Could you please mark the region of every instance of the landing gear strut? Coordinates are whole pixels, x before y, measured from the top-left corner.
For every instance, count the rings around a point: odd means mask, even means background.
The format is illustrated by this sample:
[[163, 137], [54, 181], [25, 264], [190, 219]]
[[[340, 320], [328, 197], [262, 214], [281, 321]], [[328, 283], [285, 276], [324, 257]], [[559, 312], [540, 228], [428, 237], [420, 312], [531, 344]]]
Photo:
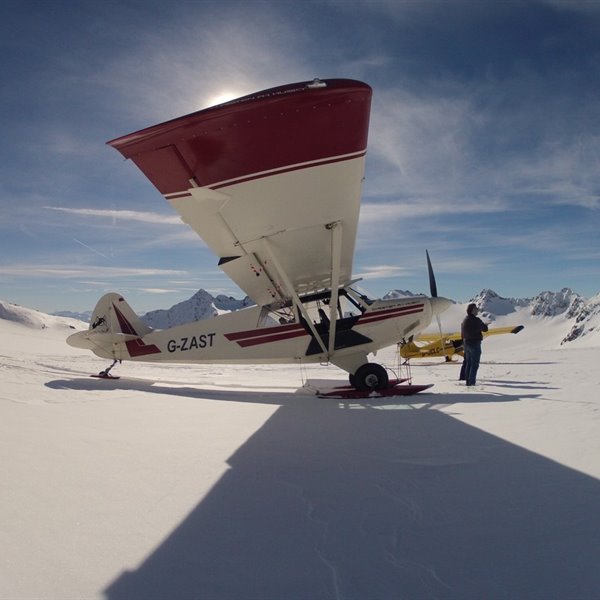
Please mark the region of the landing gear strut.
[[103, 378], [115, 378], [115, 376], [111, 375], [110, 374], [110, 370], [115, 366], [117, 362], [121, 364], [122, 361], [118, 359], [115, 359], [111, 365], [109, 367], [102, 371], [98, 373], [98, 377]]

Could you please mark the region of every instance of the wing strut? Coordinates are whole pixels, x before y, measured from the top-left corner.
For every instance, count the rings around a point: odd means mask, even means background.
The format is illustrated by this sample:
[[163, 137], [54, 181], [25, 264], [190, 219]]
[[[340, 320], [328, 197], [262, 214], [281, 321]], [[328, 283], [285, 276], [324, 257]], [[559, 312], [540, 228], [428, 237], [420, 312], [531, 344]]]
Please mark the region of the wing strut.
[[263, 240], [263, 245], [268, 256], [278, 273], [278, 274], [294, 302], [297, 306], [309, 327], [314, 338], [316, 339], [324, 353], [327, 354], [327, 350], [309, 315], [297, 294], [287, 275], [276, 258], [275, 254], [272, 250], [270, 241], [265, 237]]
[[337, 317], [337, 312], [339, 293], [339, 286], [341, 262], [342, 232], [342, 223], [339, 221], [326, 225], [326, 228], [330, 230], [332, 234], [332, 257], [331, 280], [331, 295], [329, 308], [330, 310], [330, 327], [328, 345], [328, 355], [330, 356], [334, 353], [335, 344]]

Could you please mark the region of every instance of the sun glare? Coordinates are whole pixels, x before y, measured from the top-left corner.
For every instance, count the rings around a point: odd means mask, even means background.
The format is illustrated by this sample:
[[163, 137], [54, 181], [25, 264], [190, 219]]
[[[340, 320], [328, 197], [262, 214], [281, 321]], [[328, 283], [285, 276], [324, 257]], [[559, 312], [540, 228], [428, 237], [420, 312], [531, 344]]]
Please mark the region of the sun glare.
[[241, 96], [241, 94], [231, 91], [224, 91], [209, 97], [207, 102], [206, 107], [210, 107], [225, 103]]

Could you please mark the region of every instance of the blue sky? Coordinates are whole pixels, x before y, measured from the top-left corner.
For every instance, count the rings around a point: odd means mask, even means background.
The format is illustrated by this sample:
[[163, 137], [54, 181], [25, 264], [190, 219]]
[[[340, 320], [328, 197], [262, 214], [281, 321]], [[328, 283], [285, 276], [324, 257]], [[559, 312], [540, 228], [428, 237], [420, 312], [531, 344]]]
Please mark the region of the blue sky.
[[463, 302], [488, 286], [506, 297], [523, 297], [568, 286], [587, 297], [600, 291], [600, 1], [439, 1], [365, 0], [277, 1], [105, 0], [61, 2], [4, 0], [0, 13], [0, 122], [0, 298], [45, 311], [90, 309], [105, 291], [121, 291], [138, 312], [168, 307], [202, 288], [239, 297], [243, 295], [216, 266], [216, 259], [197, 236], [184, 225], [143, 175], [104, 142], [138, 129], [200, 109], [217, 101], [278, 85], [315, 78], [348, 77], [368, 82], [374, 89], [365, 186], [354, 267], [365, 288], [380, 296], [393, 288], [427, 292], [425, 249], [429, 249], [436, 271], [439, 293]]

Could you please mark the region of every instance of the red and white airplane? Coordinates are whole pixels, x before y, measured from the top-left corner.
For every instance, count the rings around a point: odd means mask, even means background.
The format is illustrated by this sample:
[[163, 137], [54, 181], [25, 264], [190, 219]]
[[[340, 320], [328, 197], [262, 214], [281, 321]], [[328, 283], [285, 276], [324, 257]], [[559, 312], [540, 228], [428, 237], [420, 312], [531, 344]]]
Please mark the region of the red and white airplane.
[[388, 300], [372, 299], [353, 288], [352, 267], [366, 152], [372, 89], [367, 84], [353, 80], [333, 79], [291, 84], [262, 91], [115, 139], [108, 143], [136, 165], [217, 256], [219, 266], [257, 305], [253, 307], [165, 330], [153, 330], [144, 324], [120, 295], [112, 292], [99, 299], [88, 330], [71, 335], [67, 340], [70, 345], [91, 350], [98, 356], [114, 360], [190, 363], [331, 363], [348, 372], [351, 385], [362, 391], [388, 387], [387, 369], [367, 359], [368, 354], [416, 335], [451, 304], [449, 300], [437, 296], [432, 269], [429, 273], [432, 295]]

